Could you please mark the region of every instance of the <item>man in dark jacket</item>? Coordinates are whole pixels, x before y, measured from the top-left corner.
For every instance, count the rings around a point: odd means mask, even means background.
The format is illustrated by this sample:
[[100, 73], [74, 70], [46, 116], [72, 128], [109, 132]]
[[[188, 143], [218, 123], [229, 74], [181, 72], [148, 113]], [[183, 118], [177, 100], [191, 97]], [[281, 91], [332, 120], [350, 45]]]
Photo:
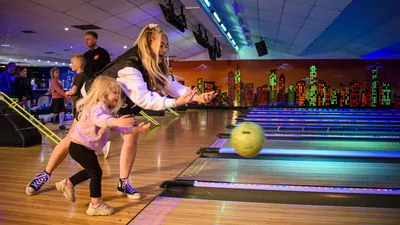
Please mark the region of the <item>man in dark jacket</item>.
[[105, 49], [98, 46], [97, 45], [98, 34], [96, 32], [92, 31], [88, 31], [85, 35], [85, 45], [91, 49], [84, 53], [84, 54], [86, 61], [85, 72], [89, 79], [97, 72], [104, 68], [110, 61], [110, 57], [108, 52]]

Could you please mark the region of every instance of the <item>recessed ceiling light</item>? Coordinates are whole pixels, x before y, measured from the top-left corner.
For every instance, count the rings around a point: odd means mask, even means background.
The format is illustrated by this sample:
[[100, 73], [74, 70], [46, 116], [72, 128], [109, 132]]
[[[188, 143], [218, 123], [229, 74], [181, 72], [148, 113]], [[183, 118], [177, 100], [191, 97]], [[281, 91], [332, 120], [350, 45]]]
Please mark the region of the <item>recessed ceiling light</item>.
[[127, 49], [127, 46], [122, 47], [125, 49]]
[[40, 60], [39, 58], [38, 62], [42, 61]]
[[23, 59], [26, 61], [27, 61], [27, 59]]
[[188, 6], [184, 8], [188, 10], [196, 9], [200, 9], [200, 7], [198, 6]]
[[50, 63], [50, 61], [47, 61], [47, 63]]
[[10, 61], [13, 59], [9, 58]]
[[73, 46], [70, 46], [70, 48], [73, 48]]
[[65, 31], [66, 31], [70, 30], [69, 29], [67, 26], [65, 29], [64, 27]]
[[62, 65], [65, 65], [65, 63], [62, 63]]

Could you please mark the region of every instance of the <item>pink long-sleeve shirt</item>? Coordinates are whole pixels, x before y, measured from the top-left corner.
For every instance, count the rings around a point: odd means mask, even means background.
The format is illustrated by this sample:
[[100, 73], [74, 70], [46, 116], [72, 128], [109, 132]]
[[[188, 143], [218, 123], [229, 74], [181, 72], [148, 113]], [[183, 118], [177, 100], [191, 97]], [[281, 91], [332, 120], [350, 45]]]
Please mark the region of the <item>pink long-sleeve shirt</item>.
[[52, 79], [50, 83], [50, 87], [51, 93], [53, 99], [62, 98], [67, 98], [63, 89], [63, 86], [60, 80], [56, 79]]
[[111, 121], [117, 118], [112, 116], [104, 103], [98, 101], [97, 105], [89, 109], [85, 109], [81, 112], [81, 116], [74, 130], [71, 135], [72, 141], [79, 144], [83, 145], [93, 150], [99, 151], [104, 147], [109, 138], [111, 130], [116, 132], [123, 133], [131, 133], [133, 128], [134, 127], [127, 128], [111, 127]]

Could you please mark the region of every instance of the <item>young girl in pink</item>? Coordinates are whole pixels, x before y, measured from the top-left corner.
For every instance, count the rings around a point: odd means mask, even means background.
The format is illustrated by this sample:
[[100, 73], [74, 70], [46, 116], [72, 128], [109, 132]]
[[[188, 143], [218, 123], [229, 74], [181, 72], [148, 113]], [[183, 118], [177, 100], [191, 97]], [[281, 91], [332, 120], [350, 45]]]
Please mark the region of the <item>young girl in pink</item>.
[[65, 110], [66, 112], [65, 105], [67, 102], [68, 98], [63, 89], [63, 87], [62, 83], [59, 79], [60, 73], [59, 69], [57, 67], [53, 67], [50, 71], [51, 79], [50, 86], [50, 90], [52, 97], [52, 102], [50, 107], [51, 109], [51, 114], [49, 114], [46, 118], [42, 118], [41, 120], [43, 124], [47, 123], [54, 117], [58, 115], [59, 115], [59, 129], [62, 130], [68, 130], [68, 129], [64, 124]]
[[69, 153], [73, 159], [79, 163], [84, 169], [69, 178], [56, 183], [56, 187], [70, 202], [75, 202], [74, 186], [90, 178], [90, 193], [91, 201], [86, 213], [90, 215], [111, 215], [116, 211], [101, 200], [101, 188], [102, 170], [99, 164], [95, 151], [100, 151], [105, 145], [109, 138], [110, 130], [125, 134], [134, 133], [145, 133], [151, 125], [142, 123], [134, 127], [136, 121], [134, 117], [126, 116], [115, 118], [114, 116], [121, 107], [121, 88], [118, 82], [114, 78], [103, 76], [99, 76], [94, 82], [87, 96], [77, 102], [78, 122], [71, 136], [72, 141], [69, 147]]

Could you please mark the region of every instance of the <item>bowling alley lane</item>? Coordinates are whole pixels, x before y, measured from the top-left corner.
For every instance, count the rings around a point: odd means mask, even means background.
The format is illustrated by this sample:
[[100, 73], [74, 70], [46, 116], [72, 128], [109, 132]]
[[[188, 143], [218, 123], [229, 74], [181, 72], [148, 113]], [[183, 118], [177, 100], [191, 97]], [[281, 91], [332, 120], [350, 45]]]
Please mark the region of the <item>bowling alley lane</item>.
[[238, 116], [238, 118], [249, 118], [247, 119], [256, 118], [262, 118], [266, 117], [271, 118], [301, 118], [306, 119], [315, 118], [316, 116], [321, 119], [332, 119], [353, 120], [363, 120], [368, 119], [373, 120], [395, 120], [400, 118], [400, 115], [387, 115], [383, 114], [375, 115], [367, 115], [349, 114], [351, 115], [341, 114], [258, 114], [250, 113], [248, 114], [243, 114]]
[[[330, 135], [344, 135], [357, 137], [358, 136], [370, 137], [371, 136], [379, 138], [379, 137], [392, 136], [397, 136], [400, 142], [400, 128], [394, 128], [386, 127], [388, 128], [366, 127], [337, 127], [317, 126], [313, 127], [305, 126], [287, 126], [278, 126], [262, 127], [266, 135], [266, 137], [270, 137], [271, 135], [278, 134], [312, 134], [329, 136]], [[232, 129], [227, 129], [223, 134], [227, 134], [231, 133]]]
[[[330, 157], [355, 157], [392, 158], [400, 158], [400, 141], [391, 141], [375, 139], [341, 139], [332, 140], [324, 139], [271, 139], [267, 138], [263, 145], [262, 149], [257, 157], [266, 157], [271, 155], [292, 156], [309, 156], [313, 157], [317, 156]], [[224, 157], [224, 155], [238, 155], [233, 147], [229, 138], [218, 138], [208, 147], [202, 148], [198, 150], [198, 154], [202, 154], [214, 157]]]
[[[285, 185], [343, 188], [354, 188], [395, 189], [400, 187], [400, 165], [397, 161], [391, 162], [380, 160], [367, 159], [323, 158], [276, 157], [270, 157], [267, 159], [248, 159], [206, 158], [199, 157], [190, 166], [177, 177], [177, 180], [186, 180], [210, 182], [237, 184], [252, 184]], [[337, 191], [332, 188], [332, 192]]]

